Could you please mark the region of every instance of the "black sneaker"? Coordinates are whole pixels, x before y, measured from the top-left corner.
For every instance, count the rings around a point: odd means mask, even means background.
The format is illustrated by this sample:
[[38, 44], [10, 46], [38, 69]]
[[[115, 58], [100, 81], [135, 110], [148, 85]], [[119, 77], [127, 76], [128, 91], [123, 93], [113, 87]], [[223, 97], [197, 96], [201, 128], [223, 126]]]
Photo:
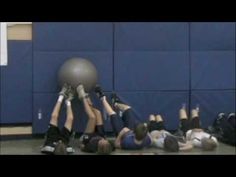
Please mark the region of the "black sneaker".
[[124, 104], [119, 97], [118, 97], [116, 93], [112, 93], [111, 96], [111, 103], [113, 108], [115, 108], [115, 104], [118, 103]]
[[96, 85], [94, 91], [99, 98], [103, 98], [102, 97], [106, 95], [104, 94], [102, 89], [100, 85]]
[[226, 119], [226, 117], [225, 113], [219, 113], [216, 119], [217, 123], [219, 123], [222, 119]]
[[60, 92], [59, 91], [59, 95], [61, 95], [65, 97], [67, 96], [66, 93], [67, 95], [67, 91], [69, 87], [69, 85], [68, 84], [64, 84]]
[[236, 125], [236, 118], [235, 113], [230, 113], [227, 118], [227, 120], [234, 128]]
[[59, 128], [53, 125], [49, 125], [49, 128], [46, 134], [46, 139], [44, 144], [42, 148], [41, 147], [41, 152], [47, 154], [52, 154], [54, 152], [56, 144], [60, 136], [60, 132]]

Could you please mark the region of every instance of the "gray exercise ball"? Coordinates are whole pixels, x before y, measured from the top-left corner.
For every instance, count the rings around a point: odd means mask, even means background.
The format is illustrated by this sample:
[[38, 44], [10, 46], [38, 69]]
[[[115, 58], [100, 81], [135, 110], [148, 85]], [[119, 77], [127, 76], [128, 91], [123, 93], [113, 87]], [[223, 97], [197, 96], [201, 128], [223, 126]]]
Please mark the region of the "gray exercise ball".
[[92, 64], [89, 60], [81, 58], [73, 58], [69, 59], [63, 64], [59, 70], [58, 74], [59, 84], [62, 86], [66, 83], [70, 85], [74, 88], [76, 88], [79, 84], [83, 84], [86, 92], [90, 92], [95, 86], [97, 82], [98, 78], [98, 76], [96, 68], [93, 63]]

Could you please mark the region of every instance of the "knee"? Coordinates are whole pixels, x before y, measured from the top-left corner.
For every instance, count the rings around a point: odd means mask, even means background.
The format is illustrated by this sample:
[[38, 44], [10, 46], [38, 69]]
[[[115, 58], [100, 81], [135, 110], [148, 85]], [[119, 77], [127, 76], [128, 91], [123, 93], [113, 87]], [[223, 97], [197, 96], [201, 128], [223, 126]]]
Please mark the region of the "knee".
[[74, 119], [74, 117], [72, 116], [68, 116], [67, 119], [69, 121], [73, 121]]
[[87, 118], [89, 118], [89, 120], [94, 121], [96, 121], [96, 116], [95, 115], [91, 115]]
[[96, 114], [100, 116], [101, 116], [101, 112], [97, 109], [95, 108], [93, 109]]
[[58, 114], [52, 114], [51, 117], [53, 119], [57, 119], [58, 118]]

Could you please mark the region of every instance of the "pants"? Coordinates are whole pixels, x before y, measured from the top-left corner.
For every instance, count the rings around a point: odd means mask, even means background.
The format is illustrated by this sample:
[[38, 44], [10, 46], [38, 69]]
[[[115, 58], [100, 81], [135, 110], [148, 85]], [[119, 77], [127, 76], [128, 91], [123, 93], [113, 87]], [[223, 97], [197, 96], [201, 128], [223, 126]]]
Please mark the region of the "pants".
[[125, 127], [130, 128], [128, 129], [134, 130], [134, 129], [139, 122], [138, 121], [136, 118], [136, 116], [131, 108], [123, 112], [123, 114], [121, 118], [116, 114], [111, 115], [111, 117], [110, 118], [112, 127], [115, 134], [117, 136], [121, 130]]

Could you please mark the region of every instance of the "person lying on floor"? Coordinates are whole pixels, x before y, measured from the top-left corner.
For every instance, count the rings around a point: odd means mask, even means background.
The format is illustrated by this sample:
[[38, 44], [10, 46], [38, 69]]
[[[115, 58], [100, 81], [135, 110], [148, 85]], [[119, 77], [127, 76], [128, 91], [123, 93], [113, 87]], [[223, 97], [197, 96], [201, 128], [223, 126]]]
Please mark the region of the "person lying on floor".
[[236, 146], [236, 118], [235, 113], [229, 113], [228, 115], [225, 113], [219, 113], [217, 117], [214, 121], [213, 125], [208, 128], [209, 132], [215, 135], [218, 139], [224, 143], [231, 145]]
[[152, 138], [153, 144], [153, 146], [159, 148], [163, 149], [168, 152], [169, 152], [188, 151], [192, 149], [193, 147], [191, 143], [189, 142], [185, 142], [183, 137], [178, 137], [173, 135], [169, 132], [166, 130], [163, 119], [161, 115], [156, 115], [156, 116], [152, 114], [152, 115], [149, 116], [149, 121], [148, 125], [150, 134]]
[[[71, 106], [71, 101], [74, 97], [74, 93], [75, 93], [71, 86], [65, 84], [59, 94], [59, 98], [58, 99], [51, 115], [51, 117], [48, 129], [46, 133], [45, 143], [41, 149], [41, 152], [47, 154], [64, 155], [69, 154], [74, 152], [74, 149], [69, 145], [71, 136], [72, 134], [72, 126], [74, 118]], [[66, 99], [65, 101], [67, 112], [66, 120], [64, 126], [61, 130], [58, 127], [58, 122], [59, 114], [61, 107], [62, 103], [64, 99]]]
[[[151, 143], [152, 143], [151, 138], [148, 132], [148, 128], [146, 123], [140, 123], [138, 122], [134, 113], [132, 109], [129, 105], [123, 103], [115, 93], [113, 93], [111, 98], [112, 100], [112, 106], [109, 104], [101, 88], [98, 84], [95, 89], [95, 91], [97, 95], [100, 99], [106, 111], [110, 118], [112, 127], [116, 137], [115, 142], [115, 147], [117, 148], [129, 150], [140, 149], [142, 149], [146, 147], [150, 147]], [[115, 109], [122, 112], [122, 117], [118, 116], [117, 112], [113, 111]], [[120, 123], [118, 122], [121, 121]], [[123, 122], [123, 127], [122, 125]]]
[[188, 119], [185, 107], [184, 107], [179, 110], [180, 117], [180, 128], [184, 133], [186, 136], [186, 140], [191, 142], [194, 148], [195, 147], [200, 148], [204, 150], [209, 151], [213, 150], [218, 146], [218, 142], [217, 138], [206, 132], [201, 128], [199, 114], [199, 108], [193, 109], [192, 108], [191, 115], [191, 119]]
[[107, 139], [105, 136], [102, 116], [100, 111], [94, 107], [92, 102], [87, 93], [85, 93], [83, 85], [78, 85], [77, 90], [79, 98], [83, 103], [85, 111], [88, 117], [88, 120], [86, 128], [83, 135], [81, 136], [80, 140], [81, 142], [80, 149], [85, 152], [96, 153], [103, 155], [107, 155], [111, 153], [115, 149], [113, 144], [109, 141]]

